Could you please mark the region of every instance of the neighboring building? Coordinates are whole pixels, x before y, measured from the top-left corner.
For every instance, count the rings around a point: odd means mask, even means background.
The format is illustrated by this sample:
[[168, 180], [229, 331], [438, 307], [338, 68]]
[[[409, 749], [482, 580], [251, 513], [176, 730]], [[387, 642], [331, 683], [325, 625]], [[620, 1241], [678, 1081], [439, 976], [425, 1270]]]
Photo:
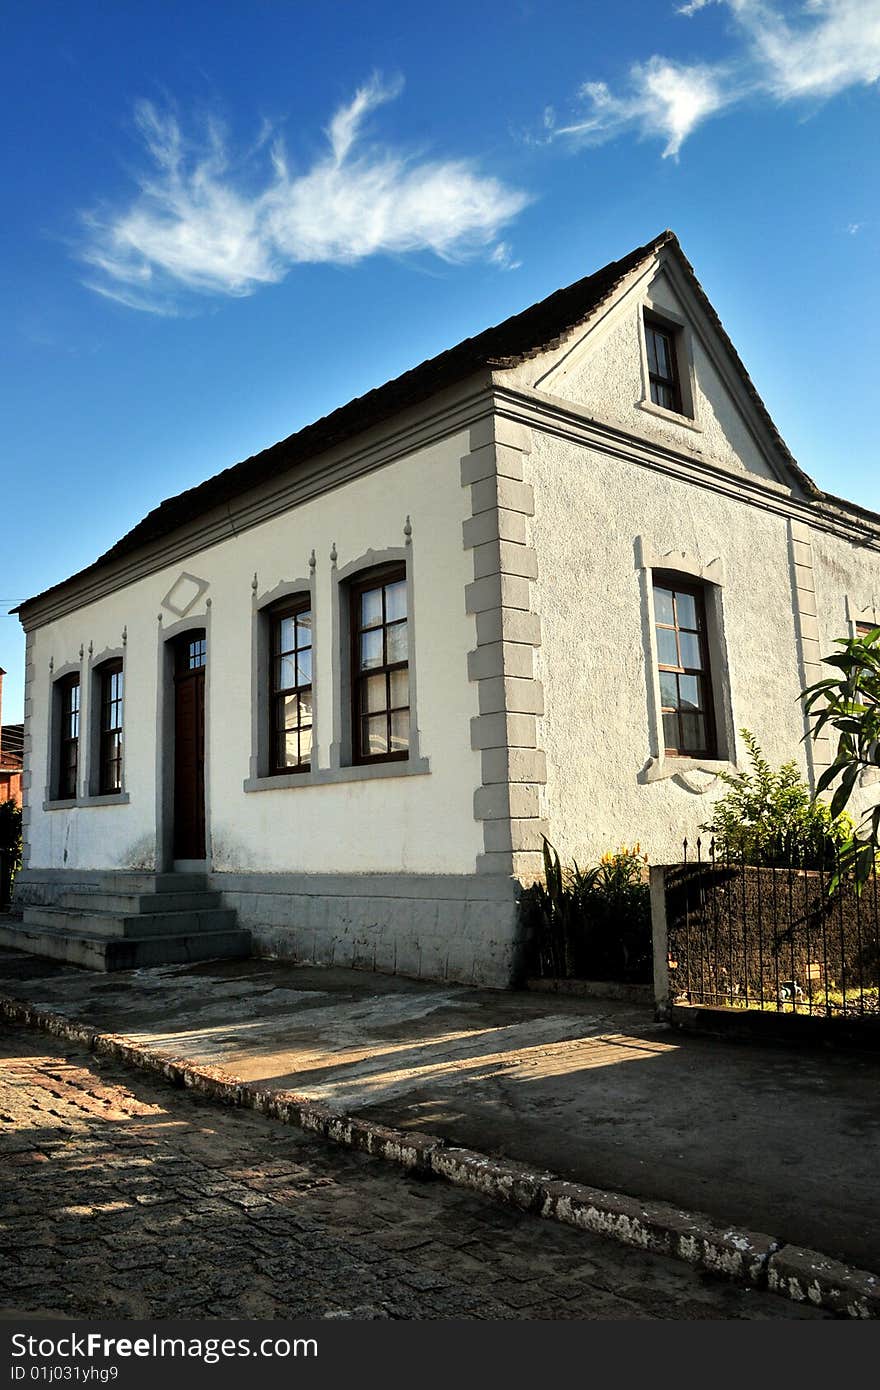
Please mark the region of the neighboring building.
[[21, 784], [23, 764], [23, 724], [3, 725], [2, 706], [3, 682], [6, 673], [4, 669], [0, 667], [0, 803], [12, 799], [19, 807], [22, 803]]
[[515, 961], [518, 886], [540, 872], [542, 835], [581, 860], [638, 839], [654, 861], [675, 860], [724, 787], [718, 773], [737, 765], [745, 725], [774, 762], [798, 756], [812, 782], [830, 758], [828, 742], [808, 743], [798, 695], [836, 639], [880, 618], [880, 517], [819, 491], [790, 455], [672, 232], [160, 506], [92, 566], [20, 606], [27, 637], [25, 859], [15, 895], [45, 926], [76, 890], [134, 883], [113, 874], [201, 870], [263, 954], [504, 986]]

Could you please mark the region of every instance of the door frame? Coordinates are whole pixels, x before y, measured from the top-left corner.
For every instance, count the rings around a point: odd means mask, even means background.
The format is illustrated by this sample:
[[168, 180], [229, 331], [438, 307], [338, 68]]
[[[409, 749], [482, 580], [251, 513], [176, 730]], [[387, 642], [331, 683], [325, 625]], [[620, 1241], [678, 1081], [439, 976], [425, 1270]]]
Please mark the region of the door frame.
[[208, 605], [204, 614], [192, 614], [174, 624], [164, 625], [160, 613], [158, 625], [158, 654], [156, 768], [156, 871], [166, 873], [174, 870], [175, 695], [175, 641], [190, 631], [204, 631], [206, 642], [204, 733], [205, 747], [204, 772], [205, 820], [205, 864], [208, 869], [212, 862], [210, 776], [210, 762], [208, 751], [210, 746], [211, 610]]

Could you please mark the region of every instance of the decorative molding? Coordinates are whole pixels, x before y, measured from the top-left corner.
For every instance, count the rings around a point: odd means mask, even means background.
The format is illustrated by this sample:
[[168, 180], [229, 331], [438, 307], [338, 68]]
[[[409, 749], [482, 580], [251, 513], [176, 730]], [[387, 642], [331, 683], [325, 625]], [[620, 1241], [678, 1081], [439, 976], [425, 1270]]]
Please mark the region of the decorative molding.
[[524, 480], [525, 460], [531, 450], [531, 433], [496, 416], [471, 430], [470, 452], [461, 459], [461, 484], [470, 488], [471, 514], [462, 527], [464, 549], [472, 551], [474, 580], [465, 589], [466, 610], [474, 617], [475, 646], [468, 654], [468, 675], [477, 685], [479, 715], [471, 720], [471, 746], [481, 753], [481, 784], [474, 793], [474, 816], [483, 823], [484, 852], [477, 860], [477, 872], [532, 879], [542, 868], [543, 788], [546, 782], [546, 759], [538, 744], [537, 716], [543, 712], [543, 689], [535, 673], [535, 652], [540, 644], [540, 619], [535, 611], [531, 584], [537, 576], [537, 556], [528, 539], [528, 519], [534, 512], [534, 493]]
[[683, 789], [701, 796], [716, 785], [722, 772], [738, 773], [737, 764], [727, 760], [694, 759], [662, 755], [649, 759], [639, 778], [640, 783], [649, 784], [673, 778]]
[[855, 637], [857, 633], [857, 627], [862, 624], [874, 626], [880, 626], [880, 596], [873, 593], [868, 597], [864, 596], [859, 599], [850, 594], [846, 594], [844, 599], [846, 616], [850, 637]]
[[[318, 633], [316, 618], [315, 572], [310, 568], [309, 577], [281, 581], [270, 590], [259, 594], [254, 588], [252, 596], [251, 637], [251, 748], [248, 778], [245, 783], [245, 790], [252, 789], [252, 785], [264, 779], [276, 781], [269, 773], [271, 759], [270, 738], [270, 672], [271, 650], [268, 610], [285, 598], [308, 597], [312, 615], [312, 764], [318, 759], [318, 731], [319, 705], [323, 703], [317, 672]], [[308, 774], [293, 774], [300, 780]]]
[[[797, 644], [799, 672], [802, 689], [823, 679], [811, 534], [810, 527], [799, 521], [789, 521], [789, 556], [794, 618]], [[809, 776], [813, 789], [822, 772], [833, 760], [830, 738], [823, 733], [816, 741], [811, 736], [811, 722], [805, 710], [802, 715], [805, 735], [804, 743]]]
[[341, 567], [337, 566], [337, 550], [334, 542], [331, 554], [332, 610], [332, 668], [333, 730], [328, 769], [316, 769], [315, 781], [358, 780], [355, 774], [364, 772], [366, 765], [352, 765], [351, 760], [351, 673], [349, 669], [349, 614], [345, 591], [347, 584], [359, 575], [389, 564], [404, 564], [406, 578], [409, 650], [408, 663], [410, 715], [409, 759], [393, 763], [404, 776], [408, 769], [417, 772], [430, 772], [429, 760], [421, 755], [418, 716], [417, 638], [416, 593], [414, 579], [414, 548], [408, 540], [404, 546], [393, 546], [378, 550], [369, 549]]
[[[805, 521], [816, 528], [880, 551], [880, 517], [857, 507], [794, 497], [787, 486], [728, 468], [694, 454], [628, 432], [620, 426], [595, 418], [587, 409], [527, 386], [513, 385], [505, 372], [475, 374], [460, 390], [444, 394], [436, 408], [415, 407], [396, 420], [368, 431], [351, 446], [341, 446], [302, 462], [289, 471], [145, 547], [92, 573], [86, 572], [20, 606], [20, 618], [26, 630], [42, 626], [141, 579], [286, 512], [303, 503], [398, 459], [471, 428], [482, 442], [471, 441], [472, 468], [486, 467], [479, 450], [491, 447], [491, 477], [510, 477], [509, 468], [521, 467], [522, 450], [513, 441], [508, 448], [492, 434], [492, 420], [502, 421], [512, 440], [528, 438], [532, 427], [588, 447], [780, 514]], [[463, 475], [463, 484], [476, 481]]]
[[[736, 723], [733, 715], [729, 666], [725, 641], [722, 592], [725, 580], [725, 568], [721, 556], [706, 560], [697, 552], [662, 549], [640, 534], [634, 544], [635, 565], [639, 580], [643, 646], [647, 681], [649, 746], [650, 755], [637, 780], [644, 784], [670, 779], [691, 793], [702, 794], [713, 785], [722, 770], [735, 771]], [[654, 606], [654, 571], [678, 574], [697, 579], [704, 585], [711, 690], [719, 757], [714, 759], [691, 759], [665, 753]]]
[[[126, 647], [106, 648], [98, 653], [93, 652], [93, 642], [89, 642], [88, 677], [83, 694], [83, 707], [80, 717], [80, 750], [84, 752], [82, 785], [86, 789], [77, 801], [77, 805], [114, 804], [110, 797], [115, 798], [115, 804], [123, 804], [129, 801], [125, 786], [127, 761], [125, 728], [127, 707], [125, 685], [127, 679]], [[99, 684], [101, 667], [110, 660], [123, 663], [123, 737], [122, 786], [119, 793], [102, 794], [97, 790], [100, 780], [101, 701]]]
[[162, 606], [178, 620], [186, 617], [206, 592], [209, 587], [209, 582], [182, 570], [161, 602]]
[[637, 567], [649, 570], [658, 570], [687, 575], [718, 586], [724, 585], [726, 576], [723, 558], [718, 556], [705, 562], [697, 553], [673, 550], [661, 552], [642, 536], [637, 536], [636, 542]]

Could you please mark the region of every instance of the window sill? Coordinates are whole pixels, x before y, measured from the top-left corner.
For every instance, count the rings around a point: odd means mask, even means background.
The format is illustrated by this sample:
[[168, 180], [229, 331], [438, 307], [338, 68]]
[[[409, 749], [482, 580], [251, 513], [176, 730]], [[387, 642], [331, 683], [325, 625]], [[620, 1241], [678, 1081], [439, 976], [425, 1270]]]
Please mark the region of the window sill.
[[738, 769], [735, 763], [725, 759], [692, 758], [683, 756], [664, 755], [650, 758], [640, 778], [643, 783], [649, 784], [675, 777], [686, 790], [699, 794], [709, 790], [717, 781], [722, 772], [737, 773]]
[[667, 421], [678, 425], [697, 433], [703, 433], [702, 428], [695, 419], [684, 414], [670, 410], [656, 404], [649, 399], [645, 399], [636, 402], [637, 408], [647, 412]]
[[257, 792], [294, 789], [307, 786], [326, 785], [404, 777], [430, 774], [429, 759], [420, 757], [414, 759], [345, 766], [337, 768], [316, 768], [306, 773], [250, 777], [243, 782], [244, 792]]
[[105, 794], [67, 799], [44, 800], [41, 808], [45, 811], [67, 810], [78, 808], [90, 808], [129, 804], [131, 796], [126, 792]]

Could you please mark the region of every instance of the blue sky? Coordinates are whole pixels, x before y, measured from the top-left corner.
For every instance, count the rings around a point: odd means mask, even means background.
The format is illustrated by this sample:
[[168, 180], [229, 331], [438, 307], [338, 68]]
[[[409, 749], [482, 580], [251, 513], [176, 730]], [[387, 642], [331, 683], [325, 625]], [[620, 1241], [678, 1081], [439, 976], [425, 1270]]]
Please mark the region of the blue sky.
[[[87, 564], [160, 500], [277, 440], [326, 411], [673, 227], [794, 454], [823, 487], [880, 510], [880, 473], [874, 436], [878, 334], [880, 4], [875, 0], [564, 0], [413, 4], [195, 3], [40, 3], [5, 10], [3, 112], [1, 462], [7, 533], [0, 587], [3, 610]], [[16, 618], [0, 617], [0, 665], [8, 669], [3, 717], [21, 718], [23, 642]]]

